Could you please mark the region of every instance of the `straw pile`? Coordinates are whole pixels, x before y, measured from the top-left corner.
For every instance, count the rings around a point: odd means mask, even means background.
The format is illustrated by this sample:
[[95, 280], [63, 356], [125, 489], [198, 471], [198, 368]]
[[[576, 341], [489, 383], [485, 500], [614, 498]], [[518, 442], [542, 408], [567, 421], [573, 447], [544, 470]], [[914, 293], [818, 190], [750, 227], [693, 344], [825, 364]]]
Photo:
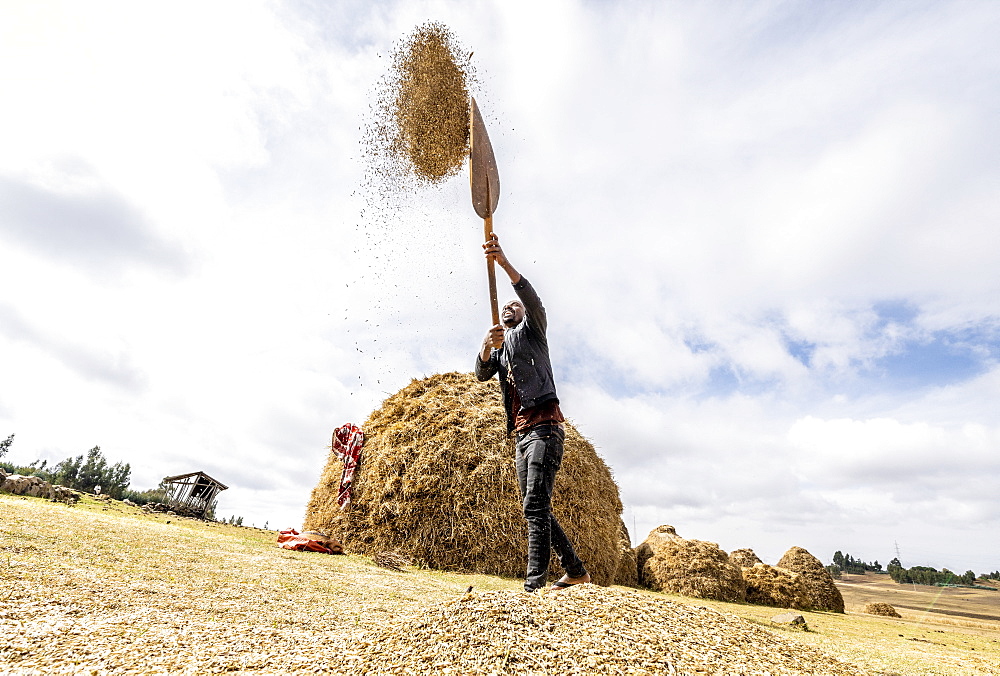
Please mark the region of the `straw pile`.
[[732, 551], [729, 556], [730, 562], [741, 568], [743, 578], [746, 584], [746, 602], [753, 604], [803, 610], [810, 609], [809, 593], [804, 580], [799, 574], [785, 569], [770, 566], [762, 562], [752, 549], [745, 548]]
[[619, 539], [620, 558], [617, 571], [614, 580], [614, 584], [623, 586], [638, 587], [638, 571], [636, 554], [636, 550], [632, 548], [630, 535], [628, 529], [622, 521]]
[[[332, 453], [307, 508], [303, 527], [337, 534], [346, 550], [370, 556], [383, 551], [393, 551], [420, 565], [443, 570], [489, 574], [513, 578], [523, 577], [527, 558], [527, 533], [514, 469], [512, 443], [508, 437], [499, 389], [495, 381], [478, 382], [473, 374], [448, 373], [414, 381], [384, 402], [363, 426], [367, 439], [354, 481], [351, 509], [341, 513], [334, 499], [342, 466]], [[619, 540], [622, 507], [616, 485], [606, 464], [571, 424], [567, 422], [564, 459], [556, 480], [553, 510], [597, 585], [613, 583], [620, 559]]]
[[740, 549], [735, 550], [729, 554], [730, 562], [739, 567], [744, 568], [748, 568], [758, 564], [763, 563], [751, 548]]
[[863, 612], [867, 614], [898, 618], [902, 617], [891, 604], [879, 602], [869, 603], [865, 605]]
[[398, 572], [403, 572], [405, 566], [409, 566], [413, 563], [406, 558], [394, 552], [380, 552], [375, 554], [372, 558], [373, 563], [381, 567]]
[[640, 584], [655, 590], [679, 594], [687, 596], [725, 601], [743, 601], [745, 597], [745, 587], [740, 568], [731, 563], [727, 554], [714, 543], [678, 537], [673, 526], [663, 525], [653, 530], [646, 539], [637, 549], [637, 565]]
[[778, 567], [800, 574], [804, 581], [809, 595], [809, 604], [812, 610], [837, 612], [843, 613], [845, 609], [842, 595], [835, 585], [832, 577], [820, 561], [813, 556], [806, 550], [800, 547], [792, 547], [784, 555], [778, 563]]
[[811, 610], [809, 590], [803, 577], [797, 573], [760, 563], [741, 569], [746, 586], [746, 601], [751, 604], [803, 610]]
[[426, 183], [437, 183], [459, 171], [468, 153], [469, 133], [469, 85], [475, 79], [469, 55], [459, 46], [453, 33], [442, 23], [431, 21], [420, 26], [393, 48], [391, 71], [382, 81], [377, 93], [378, 101], [364, 143], [370, 161], [378, 165], [381, 174], [411, 175]]
[[337, 665], [344, 673], [441, 674], [812, 674], [843, 676], [867, 673], [811, 647], [802, 645], [738, 618], [729, 617], [711, 609], [681, 604], [635, 591], [579, 585], [562, 592], [521, 593], [506, 591], [471, 593], [434, 605], [403, 622], [389, 622], [352, 644], [352, 650], [337, 655]]

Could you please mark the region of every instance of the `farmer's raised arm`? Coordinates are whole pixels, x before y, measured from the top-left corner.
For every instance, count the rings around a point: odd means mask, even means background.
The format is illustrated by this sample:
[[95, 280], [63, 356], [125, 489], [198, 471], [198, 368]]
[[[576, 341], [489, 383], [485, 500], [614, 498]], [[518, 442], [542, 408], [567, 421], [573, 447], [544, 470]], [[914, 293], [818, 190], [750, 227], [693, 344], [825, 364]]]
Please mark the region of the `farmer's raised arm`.
[[545, 310], [537, 294], [529, 282], [510, 263], [499, 244], [496, 234], [494, 233], [492, 239], [483, 245], [487, 258], [492, 257], [498, 265], [502, 267], [508, 275], [516, 293], [523, 304], [526, 312], [528, 324], [538, 331], [544, 336], [547, 329], [547, 320]]
[[497, 235], [494, 233], [491, 239], [483, 245], [487, 258], [493, 258], [497, 265], [504, 269], [510, 279], [511, 283], [516, 285], [521, 279], [520, 273], [511, 265], [499, 244]]
[[529, 326], [536, 330], [544, 337], [547, 330], [547, 317], [545, 309], [538, 295], [526, 277], [520, 276], [519, 281], [513, 284], [514, 289], [518, 297], [524, 305], [526, 315], [525, 320]]

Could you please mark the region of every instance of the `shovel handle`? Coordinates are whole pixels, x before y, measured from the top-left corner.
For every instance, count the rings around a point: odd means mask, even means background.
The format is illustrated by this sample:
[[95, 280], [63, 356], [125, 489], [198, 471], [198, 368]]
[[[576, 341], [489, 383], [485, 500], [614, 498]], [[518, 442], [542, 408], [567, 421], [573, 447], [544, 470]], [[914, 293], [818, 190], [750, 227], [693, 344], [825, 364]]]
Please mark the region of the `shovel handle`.
[[[500, 322], [498, 307], [497, 289], [495, 269], [495, 262], [491, 257], [487, 262], [489, 287], [492, 317], [492, 325], [496, 327]], [[486, 242], [489, 242], [493, 237], [492, 217], [491, 215], [484, 218], [484, 232]]]

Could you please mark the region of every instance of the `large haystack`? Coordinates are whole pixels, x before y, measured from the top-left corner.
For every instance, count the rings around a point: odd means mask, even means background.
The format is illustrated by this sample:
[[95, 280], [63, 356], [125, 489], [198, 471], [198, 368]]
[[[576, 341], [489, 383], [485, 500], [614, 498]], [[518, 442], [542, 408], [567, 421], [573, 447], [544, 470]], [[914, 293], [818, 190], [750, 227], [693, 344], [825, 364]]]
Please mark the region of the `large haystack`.
[[806, 550], [800, 547], [792, 547], [784, 555], [778, 563], [778, 567], [798, 573], [803, 577], [808, 591], [811, 609], [821, 611], [844, 612], [844, 603], [842, 595], [836, 586], [832, 577], [820, 561], [813, 556]]
[[[472, 374], [449, 373], [415, 381], [384, 401], [382, 408], [372, 413], [363, 427], [366, 437], [361, 463], [354, 477], [352, 503], [346, 513], [338, 510], [335, 499], [342, 465], [332, 454], [308, 505], [303, 528], [336, 534], [347, 551], [369, 555], [390, 550], [431, 568], [498, 575], [513, 578], [523, 577], [527, 558], [527, 533], [513, 466], [513, 447], [508, 435], [498, 386], [496, 381], [478, 382]], [[553, 499], [554, 511], [597, 584], [607, 585], [613, 583], [620, 557], [619, 544], [622, 505], [611, 472], [592, 446], [567, 422], [565, 452]]]
[[697, 540], [689, 540], [679, 537], [672, 526], [666, 525], [655, 528], [637, 549], [637, 565], [640, 584], [655, 590], [695, 597], [729, 601], [743, 601], [745, 597], [745, 587], [740, 568], [731, 563], [727, 554], [714, 543]]
[[800, 574], [761, 563], [742, 568], [742, 573], [746, 586], [746, 602], [753, 604], [803, 610], [811, 610], [810, 594], [804, 578]]
[[629, 532], [623, 521], [622, 523], [619, 538], [620, 558], [617, 571], [614, 580], [614, 584], [622, 586], [638, 587], [638, 573], [636, 551], [631, 545], [631, 540]]

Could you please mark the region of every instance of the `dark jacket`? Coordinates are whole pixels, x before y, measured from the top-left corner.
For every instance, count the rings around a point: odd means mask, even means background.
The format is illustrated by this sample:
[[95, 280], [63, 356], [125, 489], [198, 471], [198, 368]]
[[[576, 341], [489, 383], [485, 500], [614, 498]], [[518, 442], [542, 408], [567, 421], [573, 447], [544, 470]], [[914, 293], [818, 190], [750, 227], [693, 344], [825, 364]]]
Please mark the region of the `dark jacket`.
[[546, 335], [547, 325], [546, 313], [540, 299], [524, 275], [513, 287], [525, 309], [525, 319], [517, 326], [505, 332], [504, 342], [500, 349], [492, 349], [489, 361], [484, 362], [477, 354], [475, 373], [480, 381], [488, 380], [498, 373], [507, 419], [508, 432], [513, 431], [516, 412], [511, 411], [511, 394], [509, 390], [508, 373], [512, 372], [521, 406], [520, 411], [554, 400], [558, 400], [552, 372]]

